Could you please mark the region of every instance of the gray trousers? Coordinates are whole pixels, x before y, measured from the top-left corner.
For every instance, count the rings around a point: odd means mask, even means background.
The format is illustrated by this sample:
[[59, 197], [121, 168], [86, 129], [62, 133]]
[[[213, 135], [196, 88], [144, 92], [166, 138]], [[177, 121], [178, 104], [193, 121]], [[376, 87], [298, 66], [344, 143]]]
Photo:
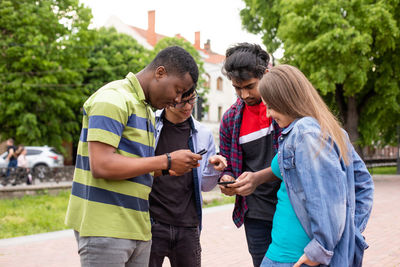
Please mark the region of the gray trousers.
[[125, 239], [106, 237], [96, 237], [92, 236], [86, 237], [81, 237], [77, 231], [74, 231], [78, 246], [78, 252], [80, 256], [81, 266], [86, 267], [148, 267], [151, 247], [151, 241], [144, 241]]

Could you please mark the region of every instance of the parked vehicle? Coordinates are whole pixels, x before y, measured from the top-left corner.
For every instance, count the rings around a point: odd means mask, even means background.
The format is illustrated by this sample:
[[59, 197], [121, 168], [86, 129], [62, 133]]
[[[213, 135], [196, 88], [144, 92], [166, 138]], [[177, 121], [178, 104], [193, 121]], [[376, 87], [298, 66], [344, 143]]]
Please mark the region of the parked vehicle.
[[[25, 146], [27, 152], [26, 156], [28, 163], [28, 167], [36, 174], [39, 179], [43, 178], [45, 174], [50, 168], [55, 167], [60, 167], [64, 166], [64, 157], [52, 147], [44, 146]], [[7, 156], [7, 152], [0, 155], [0, 168], [4, 168], [7, 167], [7, 163], [5, 160]]]

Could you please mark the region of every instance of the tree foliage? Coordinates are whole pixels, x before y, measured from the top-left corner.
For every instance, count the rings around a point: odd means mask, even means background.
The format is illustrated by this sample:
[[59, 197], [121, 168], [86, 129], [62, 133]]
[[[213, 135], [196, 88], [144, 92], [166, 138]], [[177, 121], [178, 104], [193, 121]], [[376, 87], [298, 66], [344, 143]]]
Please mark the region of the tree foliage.
[[74, 135], [79, 135], [80, 121], [76, 121], [76, 114], [80, 106], [83, 92], [81, 86], [83, 75], [88, 65], [88, 54], [92, 46], [92, 31], [88, 30], [91, 17], [91, 11], [80, 4], [78, 0], [9, 1], [3, 0], [0, 4], [0, 29], [1, 33], [0, 46], [0, 132], [2, 139], [14, 137], [17, 143], [21, 143], [29, 145], [51, 145], [60, 148], [63, 141], [71, 141]]
[[[200, 74], [204, 73], [203, 63], [199, 54], [190, 43], [178, 38], [166, 38], [160, 41], [152, 51], [146, 49], [130, 36], [117, 32], [114, 28], [93, 30], [88, 29], [92, 15], [89, 9], [80, 4], [78, 0], [10, 1], [0, 1], [0, 30], [2, 34], [0, 41], [0, 139], [14, 137], [17, 143], [28, 145], [52, 145], [63, 151], [62, 143], [66, 141], [75, 143], [78, 141], [81, 121], [81, 107], [88, 96], [108, 82], [124, 78], [130, 72], [137, 73], [147, 65], [161, 49], [173, 45], [181, 46], [192, 54], [199, 66]], [[204, 96], [208, 89], [201, 85], [205, 82], [200, 79], [198, 83], [200, 88], [199, 94]]]
[[312, 82], [331, 107], [335, 109], [349, 134], [352, 141], [361, 145], [378, 144], [394, 144], [396, 140], [396, 125], [400, 125], [400, 89], [399, 85], [400, 57], [400, 1], [396, 0], [383, 1], [361, 0], [329, 0], [323, 1], [311, 0], [307, 1], [301, 0], [244, 0], [246, 7], [241, 12], [242, 21], [246, 29], [254, 33], [263, 33], [263, 40], [270, 53], [275, 52], [278, 47], [283, 46], [285, 53], [282, 62], [294, 65], [300, 68]]
[[106, 83], [116, 80], [123, 79], [129, 72], [136, 73], [138, 72], [146, 66], [149, 60], [149, 56], [150, 52], [141, 45], [133, 38], [127, 34], [119, 33], [113, 28], [100, 28], [95, 32], [94, 45], [89, 54], [89, 67], [86, 72], [84, 77], [85, 91], [85, 97], [87, 97]]

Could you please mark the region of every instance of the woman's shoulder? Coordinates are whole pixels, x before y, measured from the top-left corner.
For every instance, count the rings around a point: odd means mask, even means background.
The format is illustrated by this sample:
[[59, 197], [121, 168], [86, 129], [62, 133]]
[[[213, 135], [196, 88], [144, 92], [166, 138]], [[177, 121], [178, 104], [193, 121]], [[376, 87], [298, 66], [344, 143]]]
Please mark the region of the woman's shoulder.
[[293, 128], [294, 131], [297, 132], [304, 134], [309, 133], [320, 133], [321, 130], [319, 122], [314, 118], [312, 117], [303, 117], [299, 119], [298, 119], [295, 124]]

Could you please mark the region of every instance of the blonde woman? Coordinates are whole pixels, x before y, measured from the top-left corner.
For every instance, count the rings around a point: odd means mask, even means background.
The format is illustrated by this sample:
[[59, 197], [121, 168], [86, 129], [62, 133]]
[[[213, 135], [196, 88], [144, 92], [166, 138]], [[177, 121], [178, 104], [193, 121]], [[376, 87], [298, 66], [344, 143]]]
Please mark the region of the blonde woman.
[[290, 65], [280, 65], [271, 69], [261, 80], [259, 88], [262, 97], [268, 108], [267, 115], [273, 118], [283, 129], [279, 142], [279, 150], [272, 162], [270, 171], [266, 169], [256, 173], [244, 173], [232, 187], [236, 187], [237, 193], [248, 194], [243, 189], [267, 179], [271, 177], [271, 172], [282, 181], [278, 194], [278, 202], [273, 221], [272, 242], [260, 266], [335, 266], [339, 267], [352, 266], [361, 266], [364, 250], [367, 246], [361, 233], [365, 228], [370, 215], [373, 199], [373, 181], [364, 164], [353, 148], [346, 134], [312, 85], [300, 70]]

